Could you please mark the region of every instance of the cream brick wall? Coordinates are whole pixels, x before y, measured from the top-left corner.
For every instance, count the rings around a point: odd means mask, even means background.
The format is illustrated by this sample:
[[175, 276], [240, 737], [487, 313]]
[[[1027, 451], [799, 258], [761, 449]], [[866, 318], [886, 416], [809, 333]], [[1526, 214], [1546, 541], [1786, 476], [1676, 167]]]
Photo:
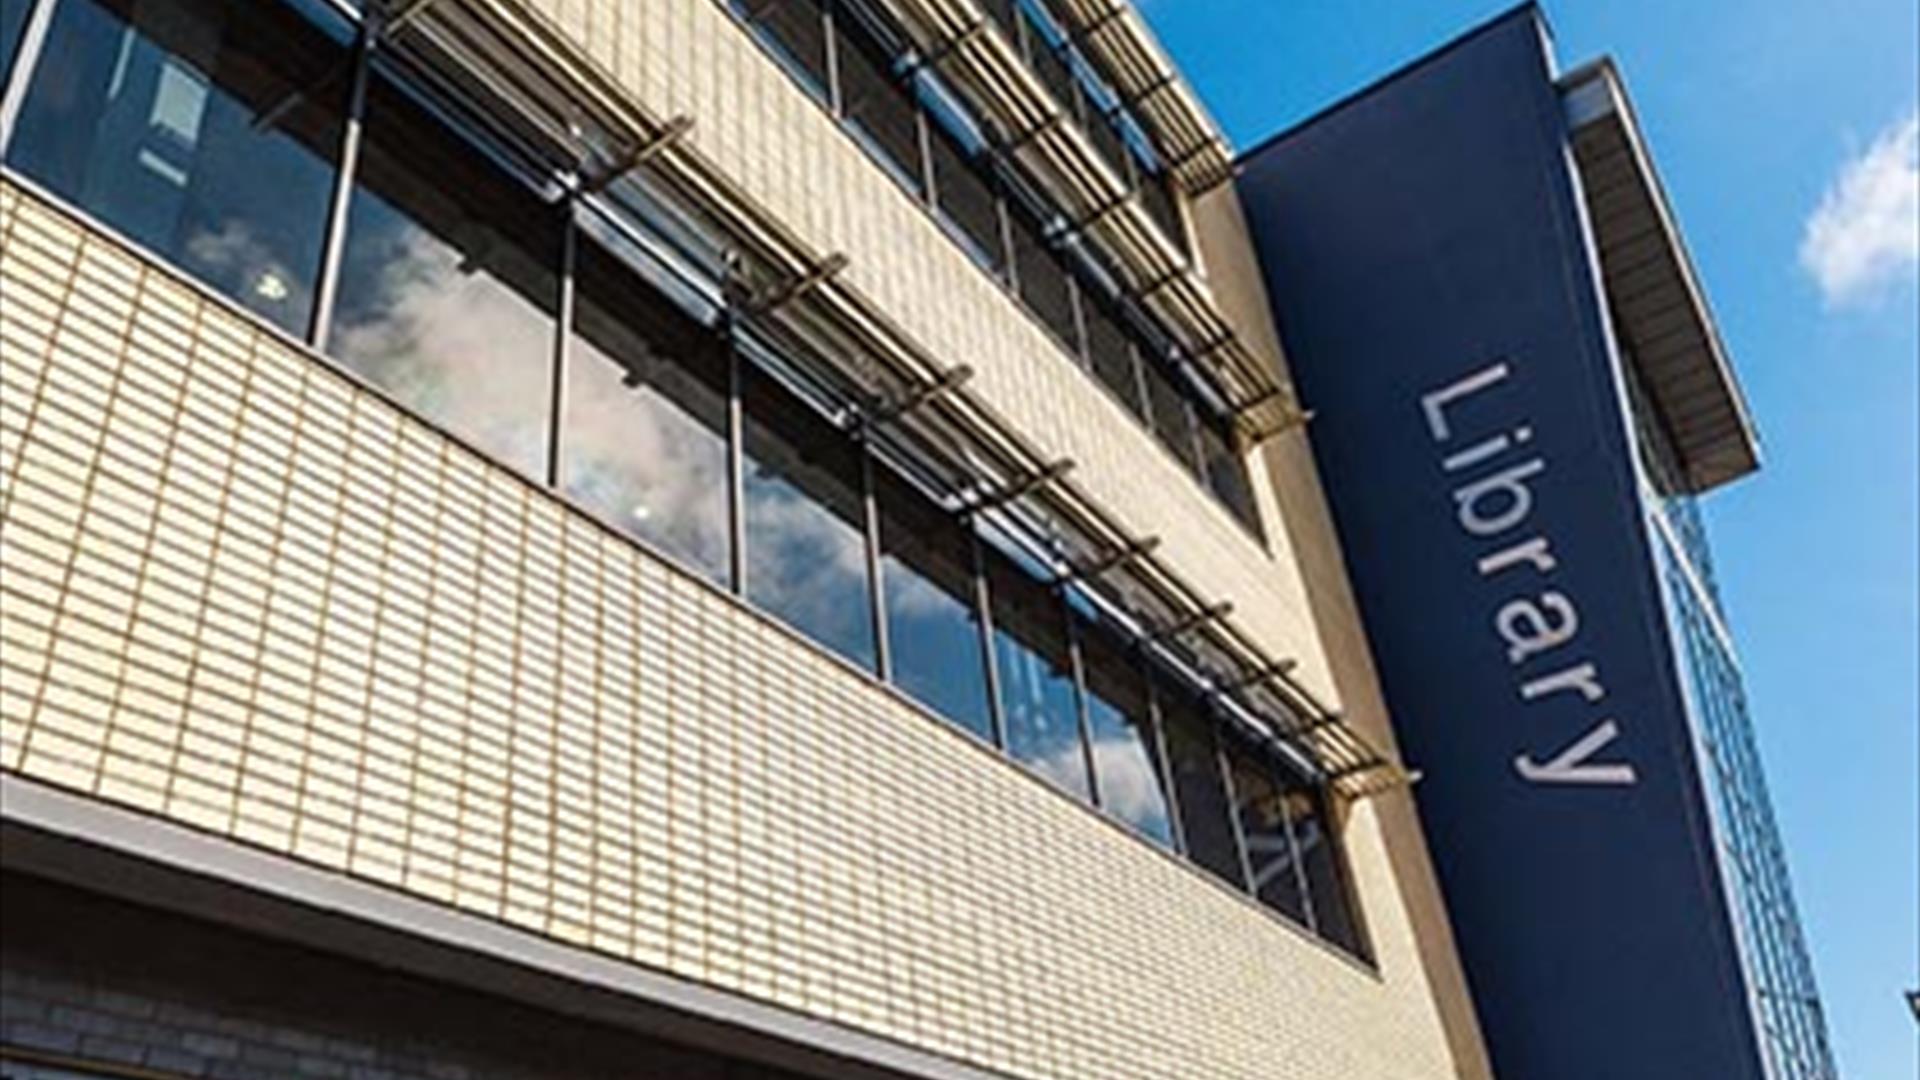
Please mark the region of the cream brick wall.
[[687, 140], [818, 254], [844, 252], [851, 262], [844, 275], [934, 356], [976, 369], [970, 389], [1049, 456], [1075, 460], [1073, 479], [1136, 534], [1163, 537], [1160, 555], [1210, 598], [1233, 600], [1236, 620], [1273, 655], [1297, 658], [1301, 680], [1331, 704], [1338, 694], [1312, 628], [1311, 616], [1283, 529], [1271, 526], [1266, 549], [1250, 537], [1089, 375], [1077, 369], [1048, 334], [940, 228], [723, 8], [721, 0], [529, 0], [657, 116], [689, 115], [695, 122]]
[[1447, 1053], [1371, 808], [1358, 806], [1348, 832], [1355, 875], [1380, 956], [1376, 976], [1104, 820], [875, 683], [461, 447], [253, 322], [9, 185], [0, 189], [0, 767], [631, 961], [1024, 1077], [1428, 1078], [1450, 1075]]

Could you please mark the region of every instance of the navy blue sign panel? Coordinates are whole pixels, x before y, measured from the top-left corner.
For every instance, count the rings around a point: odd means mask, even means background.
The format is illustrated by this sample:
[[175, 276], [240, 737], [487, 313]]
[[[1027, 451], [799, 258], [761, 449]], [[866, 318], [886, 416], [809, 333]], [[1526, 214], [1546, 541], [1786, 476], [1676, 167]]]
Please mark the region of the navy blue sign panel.
[[1240, 182], [1276, 315], [1305, 402], [1316, 414], [1311, 433], [1406, 759], [1425, 776], [1415, 789], [1498, 1076], [1526, 1080], [1758, 1080], [1764, 1075], [1637, 491], [1624, 398], [1577, 198], [1565, 119], [1537, 12], [1524, 7], [1247, 155]]

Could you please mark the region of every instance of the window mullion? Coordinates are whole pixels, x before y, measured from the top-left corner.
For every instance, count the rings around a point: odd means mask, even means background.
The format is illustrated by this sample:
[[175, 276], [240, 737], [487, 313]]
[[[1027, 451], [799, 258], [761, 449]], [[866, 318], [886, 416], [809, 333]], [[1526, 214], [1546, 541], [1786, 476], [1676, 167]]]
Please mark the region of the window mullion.
[[[1303, 915], [1306, 926], [1320, 936], [1316, 908], [1305, 865], [1305, 853], [1300, 845], [1295, 824], [1295, 815], [1285, 810], [1288, 798], [1287, 788], [1282, 787], [1283, 825], [1286, 834], [1296, 887], [1301, 898]], [[1323, 833], [1327, 831], [1326, 824], [1323, 819], [1322, 826]]]
[[836, 27], [839, 16], [838, 5], [831, 0], [825, 0], [821, 6], [821, 14], [829, 112], [835, 117], [844, 119], [845, 113], [841, 84], [838, 43], [836, 39]]
[[1077, 722], [1083, 759], [1088, 782], [1089, 801], [1096, 807], [1103, 807], [1098, 771], [1095, 765], [1085, 658], [1083, 654], [1081, 621], [1075, 617], [1064, 586], [1058, 586], [1056, 590], [1067, 633], [1067, 645], [1075, 692]]
[[352, 79], [333, 191], [331, 195], [326, 232], [322, 244], [321, 262], [315, 289], [315, 299], [307, 336], [308, 342], [317, 351], [325, 353], [338, 294], [341, 265], [344, 255], [347, 227], [362, 139], [368, 86], [371, 76], [371, 57], [380, 35], [383, 16], [381, 5], [371, 5], [361, 25], [354, 55]]
[[1233, 774], [1226, 753], [1226, 747], [1220, 736], [1219, 725], [1210, 713], [1205, 719], [1208, 736], [1213, 748], [1214, 766], [1219, 776], [1225, 797], [1230, 825], [1241, 871], [1241, 890], [1257, 897], [1257, 891], [1254, 887], [1255, 880], [1250, 860], [1245, 828], [1241, 819], [1240, 801]]
[[1190, 848], [1185, 834], [1184, 813], [1180, 804], [1180, 797], [1166, 732], [1166, 725], [1161, 707], [1160, 679], [1153, 675], [1150, 660], [1136, 645], [1132, 650], [1140, 659], [1143, 676], [1146, 680], [1147, 712], [1155, 754], [1157, 776], [1167, 799], [1173, 850], [1191, 861]]
[[559, 265], [556, 328], [552, 349], [545, 478], [549, 489], [559, 490], [560, 482], [560, 458], [565, 389], [573, 332], [576, 295], [575, 283], [578, 243], [578, 206], [576, 193], [570, 190], [563, 198], [561, 218], [562, 239]]
[[870, 439], [864, 431], [858, 436], [860, 456], [860, 475], [864, 525], [863, 529], [870, 615], [872, 622], [877, 674], [883, 682], [893, 683], [893, 670], [881, 553], [880, 518], [875, 481], [875, 461]]
[[1006, 717], [1002, 700], [1001, 681], [995, 646], [995, 632], [982, 542], [977, 531], [978, 521], [970, 516], [965, 520], [971, 549], [976, 611], [982, 639], [982, 648], [985, 665], [994, 744], [1005, 753], [1008, 745]]
[[[737, 340], [735, 299], [728, 295], [722, 316], [727, 368], [727, 511], [729, 535], [729, 587], [736, 597], [746, 597], [747, 586], [744, 469], [743, 362]], [[733, 285], [730, 279], [726, 287], [730, 294]]]

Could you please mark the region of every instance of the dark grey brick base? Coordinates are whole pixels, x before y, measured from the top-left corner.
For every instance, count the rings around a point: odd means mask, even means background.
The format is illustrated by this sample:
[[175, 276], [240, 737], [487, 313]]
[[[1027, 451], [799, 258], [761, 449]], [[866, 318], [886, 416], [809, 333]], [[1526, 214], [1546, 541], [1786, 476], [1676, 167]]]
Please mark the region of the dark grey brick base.
[[614, 1077], [659, 1080], [799, 1080], [793, 1077], [483, 995], [110, 899], [10, 872], [0, 876], [0, 1048], [0, 1078], [28, 1080], [89, 1074], [54, 1070], [43, 1063], [53, 1059], [95, 1062], [101, 1075], [209, 1078], [213, 1080], [516, 1080]]

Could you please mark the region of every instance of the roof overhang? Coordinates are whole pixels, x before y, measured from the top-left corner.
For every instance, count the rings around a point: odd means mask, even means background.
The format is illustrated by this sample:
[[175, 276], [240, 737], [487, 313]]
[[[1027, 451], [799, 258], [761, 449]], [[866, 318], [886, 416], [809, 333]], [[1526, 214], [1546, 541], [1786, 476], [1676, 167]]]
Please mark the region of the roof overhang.
[[1615, 66], [1604, 58], [1571, 71], [1559, 81], [1578, 170], [1616, 332], [1671, 437], [1687, 493], [1701, 493], [1756, 471], [1759, 465], [1757, 437], [1750, 416]]

